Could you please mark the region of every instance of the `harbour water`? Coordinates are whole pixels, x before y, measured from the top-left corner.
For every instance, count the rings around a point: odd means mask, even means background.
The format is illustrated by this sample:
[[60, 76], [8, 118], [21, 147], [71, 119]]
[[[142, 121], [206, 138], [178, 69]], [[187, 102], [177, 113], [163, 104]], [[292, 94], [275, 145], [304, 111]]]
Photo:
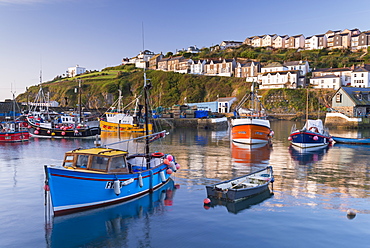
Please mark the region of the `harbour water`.
[[[369, 163], [370, 146], [346, 145], [337, 144], [327, 149], [305, 152], [291, 148], [287, 139], [293, 122], [287, 121], [273, 121], [272, 126], [275, 133], [272, 146], [252, 147], [233, 146], [230, 142], [228, 131], [213, 131], [186, 129], [174, 129], [162, 142], [154, 142], [152, 151], [159, 150], [159, 146], [175, 156], [182, 168], [174, 175], [174, 180], [152, 194], [131, 202], [55, 218], [45, 213], [44, 175], [43, 164], [61, 164], [65, 152], [78, 147], [92, 147], [94, 140], [36, 139], [24, 144], [0, 144], [0, 220], [0, 247], [229, 247], [370, 247], [370, 241], [370, 186]], [[275, 180], [271, 194], [265, 194], [253, 199], [236, 204], [216, 202], [209, 206], [204, 206], [203, 201], [206, 197], [205, 185], [243, 175], [268, 165], [273, 165]], [[369, 137], [366, 130], [354, 131], [330, 130], [332, 135], [352, 137]], [[111, 143], [117, 141], [117, 137], [106, 136], [102, 138], [102, 143]], [[133, 143], [118, 148], [132, 149], [143, 144]], [[357, 213], [353, 219], [346, 216], [349, 208]]]

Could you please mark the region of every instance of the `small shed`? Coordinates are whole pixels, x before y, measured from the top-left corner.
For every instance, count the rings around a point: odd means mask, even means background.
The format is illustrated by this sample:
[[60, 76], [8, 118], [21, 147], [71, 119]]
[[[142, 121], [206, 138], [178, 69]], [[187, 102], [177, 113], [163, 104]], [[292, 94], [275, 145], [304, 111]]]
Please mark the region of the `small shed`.
[[199, 103], [187, 103], [187, 105], [191, 107], [196, 106], [197, 108], [197, 110], [205, 111], [218, 112], [218, 102], [203, 102]]
[[232, 104], [236, 101], [236, 97], [222, 97], [224, 98], [219, 98], [217, 99], [218, 105], [218, 113], [228, 113], [230, 112], [230, 108]]

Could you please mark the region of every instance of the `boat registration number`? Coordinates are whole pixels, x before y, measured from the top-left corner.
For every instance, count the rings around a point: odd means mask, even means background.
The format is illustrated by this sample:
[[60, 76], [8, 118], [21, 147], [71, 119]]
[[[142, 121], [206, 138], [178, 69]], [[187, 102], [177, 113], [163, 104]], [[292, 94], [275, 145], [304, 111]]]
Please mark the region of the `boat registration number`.
[[[120, 181], [120, 188], [122, 188], [122, 186], [125, 186], [133, 182], [135, 180], [132, 178], [124, 181]], [[106, 184], [105, 189], [113, 189], [114, 187], [114, 181], [108, 181]]]

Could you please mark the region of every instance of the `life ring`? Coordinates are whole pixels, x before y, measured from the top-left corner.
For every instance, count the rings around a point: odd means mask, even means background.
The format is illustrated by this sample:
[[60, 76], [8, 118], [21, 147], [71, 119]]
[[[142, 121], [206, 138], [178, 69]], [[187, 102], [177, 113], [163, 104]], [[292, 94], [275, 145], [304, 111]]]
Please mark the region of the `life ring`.
[[164, 153], [158, 152], [154, 152], [156, 153], [152, 153], [151, 156], [154, 157], [163, 157], [164, 155]]
[[309, 130], [310, 131], [318, 133], [318, 128], [316, 127], [310, 127]]

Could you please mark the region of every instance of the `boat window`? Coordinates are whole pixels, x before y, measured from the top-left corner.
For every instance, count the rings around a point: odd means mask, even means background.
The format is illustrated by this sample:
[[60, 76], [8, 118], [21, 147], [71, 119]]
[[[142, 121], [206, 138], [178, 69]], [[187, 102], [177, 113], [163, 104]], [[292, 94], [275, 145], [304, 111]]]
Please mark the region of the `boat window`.
[[110, 170], [121, 169], [121, 168], [125, 168], [127, 167], [125, 159], [123, 156], [118, 156], [120, 157], [114, 157], [111, 159]]
[[89, 156], [87, 155], [78, 155], [76, 165], [76, 167], [81, 168], [87, 168], [88, 162], [88, 160]]
[[66, 155], [64, 160], [64, 164], [62, 165], [69, 167], [73, 166], [74, 156], [72, 155]]
[[102, 170], [106, 170], [109, 159], [110, 158], [95, 156], [92, 158], [92, 162], [90, 168], [93, 169]]

